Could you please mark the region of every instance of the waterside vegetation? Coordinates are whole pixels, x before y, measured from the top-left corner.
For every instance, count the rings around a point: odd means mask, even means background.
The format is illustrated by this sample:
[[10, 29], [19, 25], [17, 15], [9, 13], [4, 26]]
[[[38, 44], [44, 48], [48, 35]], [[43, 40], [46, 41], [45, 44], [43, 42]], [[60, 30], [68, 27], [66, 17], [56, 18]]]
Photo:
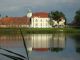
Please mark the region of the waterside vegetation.
[[[25, 34], [49, 34], [62, 32], [67, 33], [79, 33], [80, 31], [80, 29], [70, 28], [21, 28], [22, 32]], [[0, 28], [0, 35], [5, 35], [3, 34], [8, 35], [10, 34], [13, 35], [17, 34], [15, 35], [20, 34], [19, 28]]]

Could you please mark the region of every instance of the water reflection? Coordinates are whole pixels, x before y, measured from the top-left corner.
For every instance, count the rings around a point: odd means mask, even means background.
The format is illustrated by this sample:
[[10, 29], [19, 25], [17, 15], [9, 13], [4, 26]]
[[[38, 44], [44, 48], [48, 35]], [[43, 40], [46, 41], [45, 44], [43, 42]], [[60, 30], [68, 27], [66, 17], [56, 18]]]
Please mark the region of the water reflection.
[[34, 34], [30, 35], [31, 39], [32, 40], [28, 40], [27, 38], [27, 44], [28, 50], [33, 51], [31, 50], [42, 51], [46, 51], [51, 50], [49, 51], [57, 52], [63, 50], [65, 47], [65, 39], [66, 41], [64, 33], [60, 33], [58, 34]]
[[[65, 40], [65, 34], [64, 33], [60, 33], [58, 34], [29, 34], [24, 36], [26, 42], [27, 48], [29, 51], [35, 50], [36, 51], [46, 51], [51, 50], [49, 51], [57, 52], [63, 50], [65, 47], [65, 42], [66, 38]], [[12, 48], [19, 47], [23, 47], [22, 37], [19, 35], [17, 36], [0, 36], [0, 46], [5, 47], [9, 48], [8, 47], [10, 48], [11, 46]]]
[[[30, 60], [51, 60], [49, 59], [54, 60], [80, 60], [80, 54], [77, 53], [80, 53], [80, 35], [66, 35], [63, 33], [57, 33], [53, 34], [28, 34], [24, 36], [26, 43], [27, 48], [30, 54], [31, 53], [30, 55], [29, 53], [29, 57], [32, 59]], [[13, 36], [9, 35], [11, 36], [1, 35], [0, 38], [0, 47], [2, 47], [10, 50], [16, 53], [18, 53], [24, 56], [26, 56], [26, 54], [24, 48], [23, 41], [21, 35], [17, 35]], [[0, 55], [0, 60], [9, 60], [11, 59], [7, 59], [6, 57]], [[2, 52], [6, 54], [10, 54], [4, 51], [1, 51], [0, 49], [0, 53], [2, 53]]]
[[0, 46], [6, 48], [12, 48], [24, 46], [21, 44], [23, 44], [21, 36], [0, 36]]
[[79, 53], [80, 53], [80, 34], [76, 34], [78, 35], [72, 35], [71, 37], [74, 39], [75, 43], [76, 52]]
[[64, 33], [61, 33], [57, 34], [53, 34], [51, 39], [50, 40], [50, 50], [54, 52], [58, 52], [63, 50], [64, 49], [66, 45], [65, 46], [66, 42], [65, 44], [66, 38], [66, 37]]

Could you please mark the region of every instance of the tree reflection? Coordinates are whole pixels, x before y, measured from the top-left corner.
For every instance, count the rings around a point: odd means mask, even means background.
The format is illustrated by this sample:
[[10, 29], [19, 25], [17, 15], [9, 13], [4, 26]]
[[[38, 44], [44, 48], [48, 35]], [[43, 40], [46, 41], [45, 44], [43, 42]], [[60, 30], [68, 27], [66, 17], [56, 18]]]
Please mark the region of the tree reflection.
[[52, 47], [54, 48], [49, 48], [50, 51], [54, 52], [58, 52], [63, 50], [63, 48], [57, 48], [59, 47], [56, 48]]
[[76, 52], [79, 53], [80, 53], [80, 34], [76, 34], [71, 37], [75, 40], [75, 44]]
[[80, 53], [80, 39], [78, 36], [79, 39], [74, 41], [76, 42], [76, 52]]
[[62, 51], [65, 47], [65, 43], [66, 39], [64, 38], [66, 38], [64, 33], [56, 33], [58, 34], [53, 34], [52, 39], [50, 41], [50, 46], [49, 50], [53, 52], [57, 52]]

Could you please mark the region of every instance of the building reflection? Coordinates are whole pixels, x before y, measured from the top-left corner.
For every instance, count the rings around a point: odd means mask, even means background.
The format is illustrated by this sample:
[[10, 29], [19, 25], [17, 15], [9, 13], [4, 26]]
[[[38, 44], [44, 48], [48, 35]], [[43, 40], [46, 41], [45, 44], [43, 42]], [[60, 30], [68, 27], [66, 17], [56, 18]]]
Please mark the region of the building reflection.
[[17, 35], [13, 36], [9, 35], [5, 36], [7, 35], [3, 35], [1, 36], [0, 37], [0, 46], [4, 48], [11, 48], [22, 47], [23, 45], [22, 37], [19, 35], [20, 36]]
[[[59, 34], [55, 33], [57, 34], [28, 34], [24, 36], [26, 44], [28, 51], [33, 51], [31, 50], [38, 51], [50, 51], [55, 52], [62, 51], [65, 47], [65, 42], [66, 38], [65, 40], [65, 34], [63, 33], [57, 33]], [[9, 47], [14, 48], [24, 48], [23, 43], [22, 37], [20, 35], [18, 36], [0, 36], [0, 46], [5, 47], [3, 48], [8, 47], [11, 48]]]
[[31, 39], [31, 40], [28, 41], [27, 39], [27, 44], [28, 50], [33, 51], [31, 50], [38, 51], [49, 51], [47, 50], [51, 51], [56, 52], [63, 50], [65, 47], [65, 39], [66, 41], [65, 37], [66, 38], [64, 34], [65, 33], [60, 33], [56, 34], [34, 34], [30, 35]]
[[[36, 51], [48, 51], [49, 44], [49, 40], [52, 36], [52, 34], [31, 34], [29, 35], [31, 39], [32, 40], [26, 39], [26, 41], [27, 47], [29, 51], [35, 50]], [[28, 37], [28, 36], [27, 35], [27, 37]]]

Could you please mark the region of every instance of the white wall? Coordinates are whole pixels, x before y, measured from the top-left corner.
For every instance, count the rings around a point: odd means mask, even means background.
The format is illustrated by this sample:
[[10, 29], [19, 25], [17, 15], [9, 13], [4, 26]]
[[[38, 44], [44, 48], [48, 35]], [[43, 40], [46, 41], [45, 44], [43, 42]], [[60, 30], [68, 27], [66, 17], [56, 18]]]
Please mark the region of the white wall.
[[35, 17], [31, 19], [31, 23], [30, 27], [35, 28], [51, 28], [51, 25], [48, 23], [49, 19], [50, 18], [43, 18]]

